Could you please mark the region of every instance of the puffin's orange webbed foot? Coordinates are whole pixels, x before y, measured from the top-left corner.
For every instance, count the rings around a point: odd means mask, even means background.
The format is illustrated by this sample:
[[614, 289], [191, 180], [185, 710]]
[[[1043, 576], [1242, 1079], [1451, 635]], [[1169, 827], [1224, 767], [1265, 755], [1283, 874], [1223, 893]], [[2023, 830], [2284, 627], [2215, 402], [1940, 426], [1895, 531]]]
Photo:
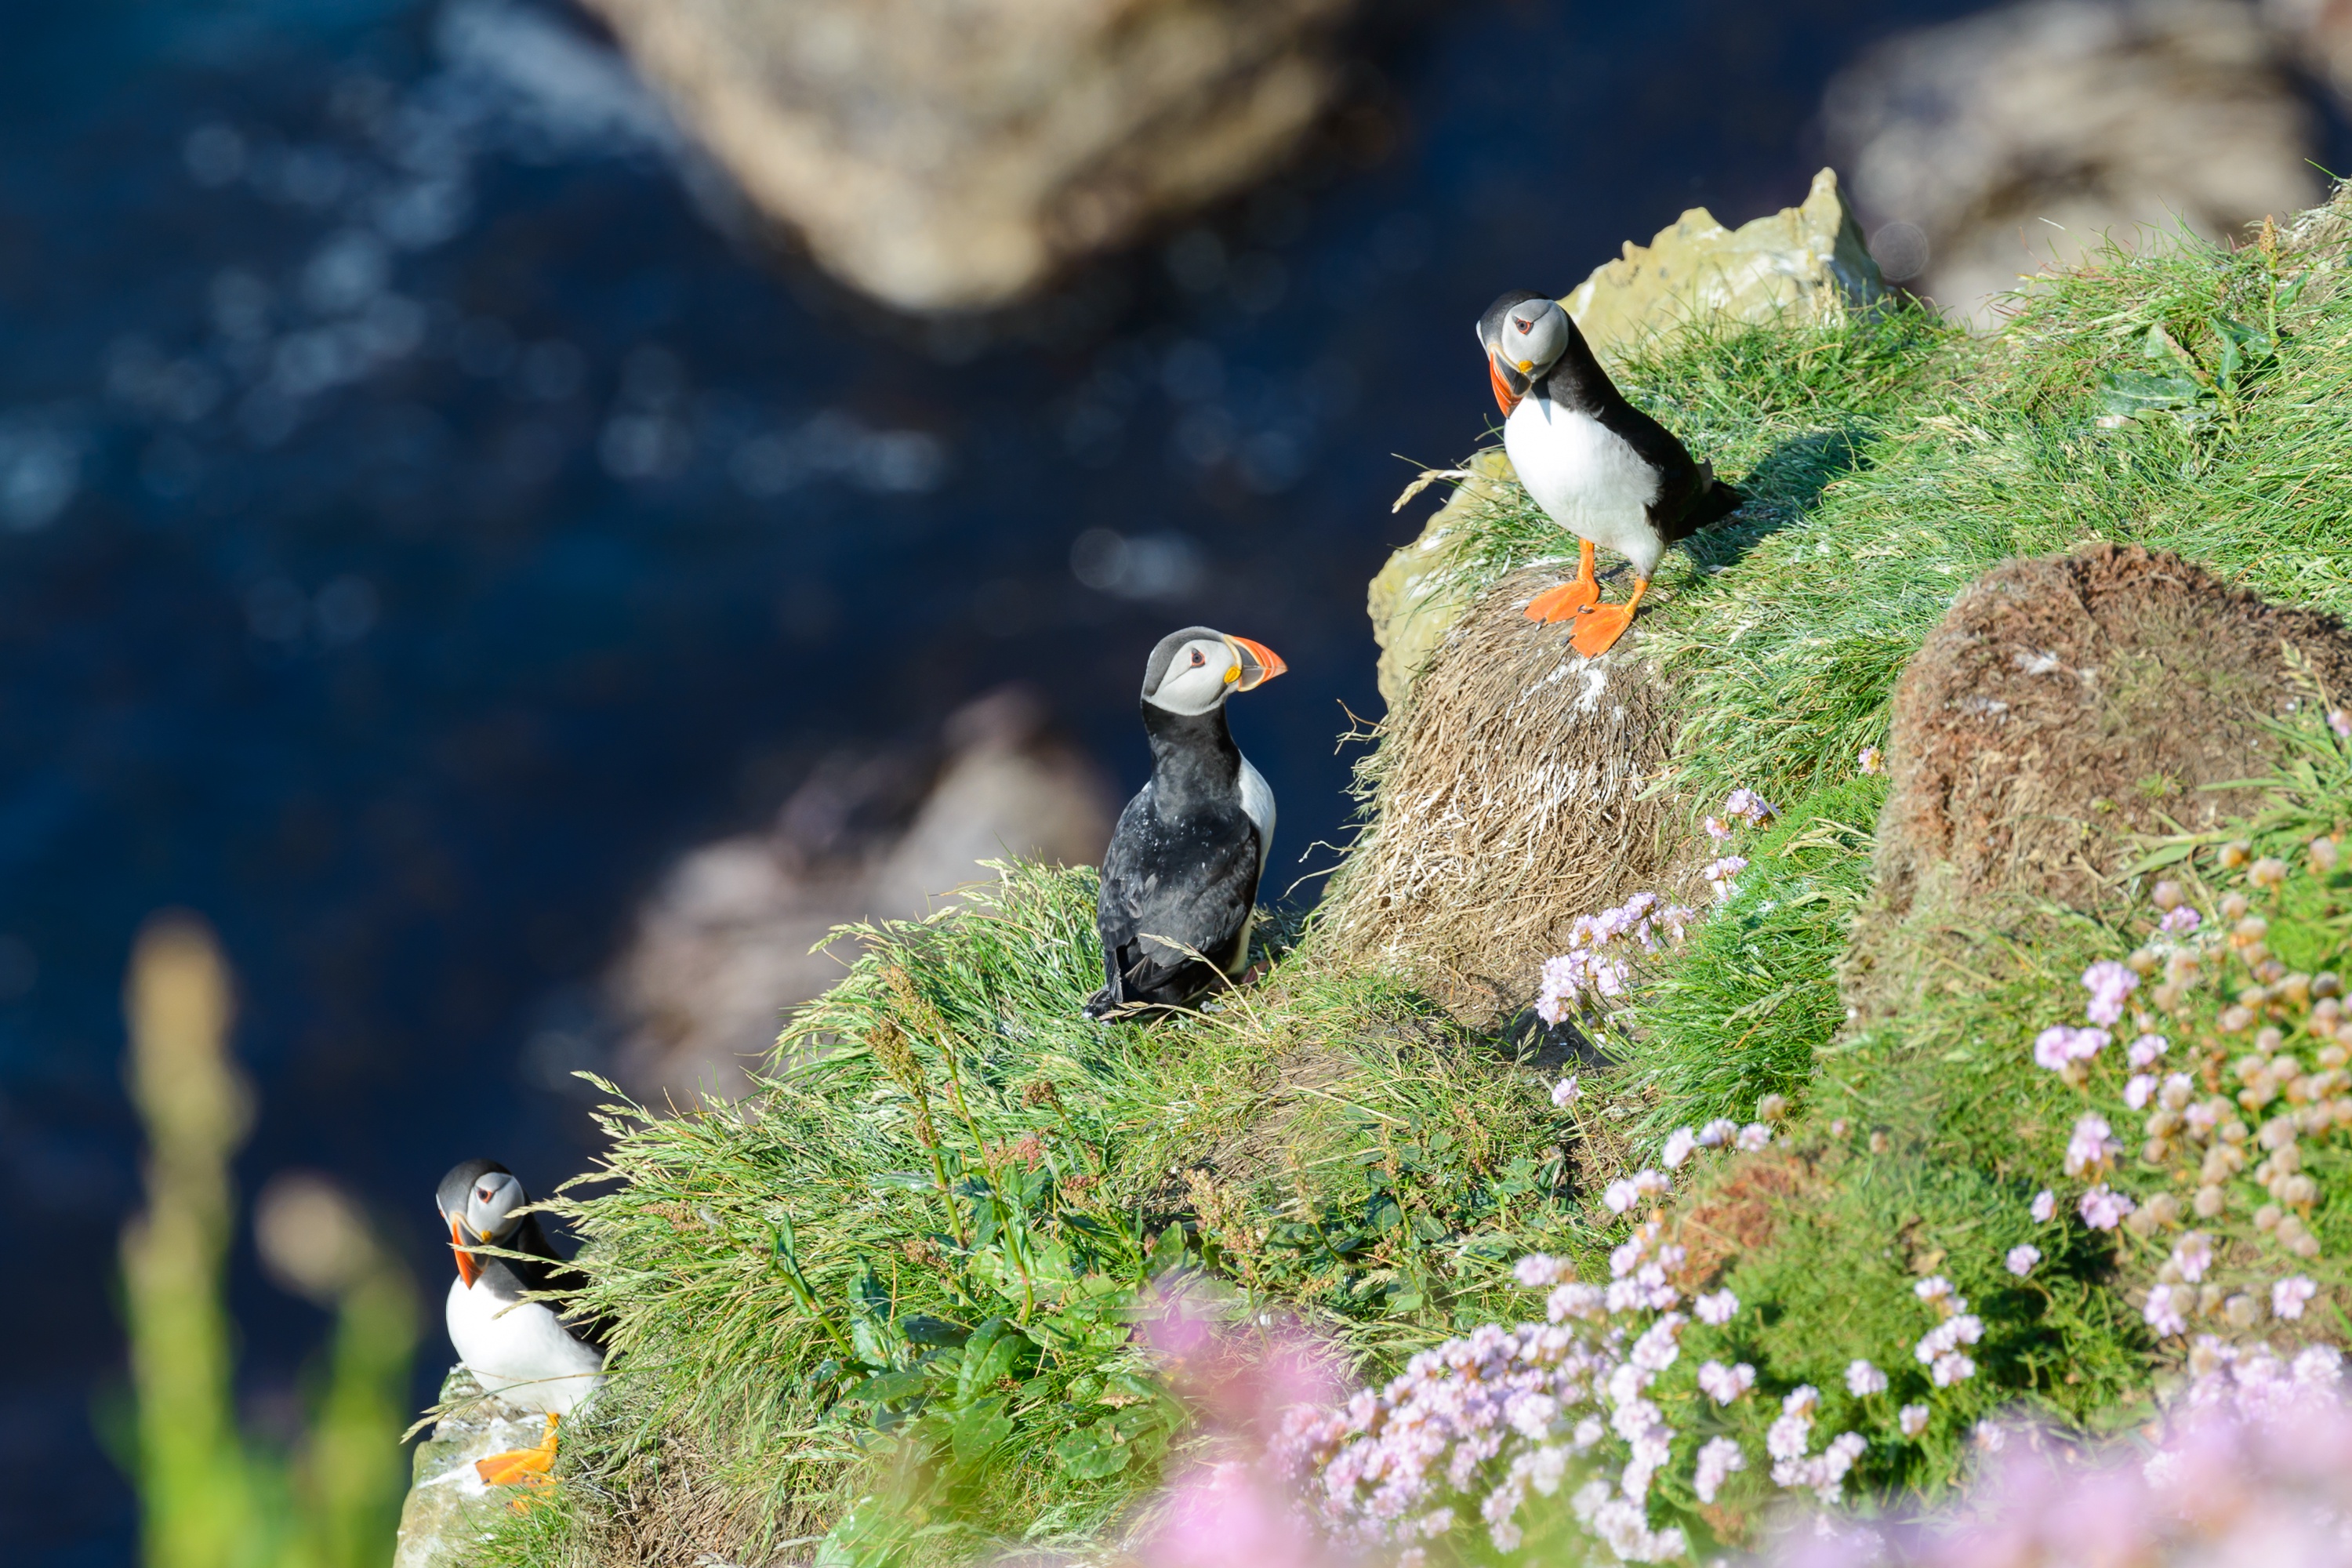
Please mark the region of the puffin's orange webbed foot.
[[557, 1449], [557, 1417], [550, 1415], [543, 1441], [535, 1447], [501, 1452], [475, 1461], [476, 1470], [484, 1483], [489, 1486], [521, 1485], [544, 1488], [551, 1483], [550, 1475]]
[[1595, 546], [1589, 541], [1580, 541], [1580, 562], [1577, 574], [1570, 581], [1534, 597], [1525, 610], [1528, 618], [1540, 622], [1557, 622], [1571, 619], [1586, 607], [1598, 603], [1599, 590], [1596, 576]]
[[1629, 626], [1647, 587], [1647, 579], [1637, 579], [1633, 595], [1623, 605], [1594, 605], [1579, 615], [1570, 644], [1578, 653], [1589, 658], [1603, 654], [1619, 640]]
[[1591, 577], [1580, 577], [1536, 595], [1524, 611], [1528, 619], [1540, 622], [1557, 622], [1576, 618], [1580, 612], [1596, 604], [1599, 595], [1598, 584]]

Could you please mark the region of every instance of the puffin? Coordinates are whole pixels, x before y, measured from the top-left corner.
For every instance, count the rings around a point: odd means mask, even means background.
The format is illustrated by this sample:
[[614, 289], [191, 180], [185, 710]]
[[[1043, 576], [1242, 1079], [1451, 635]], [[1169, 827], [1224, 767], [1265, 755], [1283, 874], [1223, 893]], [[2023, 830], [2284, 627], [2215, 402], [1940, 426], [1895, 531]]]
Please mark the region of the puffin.
[[[1664, 549], [1735, 510], [1746, 498], [1715, 478], [1710, 464], [1695, 461], [1681, 441], [1621, 395], [1570, 317], [1555, 300], [1518, 289], [1499, 296], [1476, 323], [1476, 335], [1488, 361], [1492, 391], [1505, 416], [1505, 447], [1522, 486], [1550, 518], [1580, 538], [1580, 563], [1575, 578], [1536, 596], [1525, 609], [1528, 619], [1575, 622], [1571, 646], [1589, 658], [1612, 647], [1628, 627]], [[1595, 573], [1596, 543], [1625, 555], [1634, 573], [1633, 593], [1623, 605], [1601, 604]]]
[[[520, 1213], [530, 1201], [520, 1182], [505, 1165], [478, 1157], [454, 1166], [440, 1182], [436, 1201], [448, 1231], [457, 1269], [445, 1305], [447, 1331], [460, 1359], [487, 1393], [524, 1410], [546, 1415], [544, 1440], [537, 1447], [508, 1451], [476, 1461], [480, 1478], [490, 1486], [538, 1481], [546, 1476], [554, 1459], [558, 1422], [602, 1384], [605, 1324], [562, 1316], [545, 1300], [524, 1300], [525, 1293], [575, 1287], [581, 1278], [552, 1247], [535, 1213]], [[523, 1257], [479, 1255], [480, 1246]]]
[[1244, 968], [1258, 887], [1276, 825], [1272, 789], [1235, 745], [1226, 720], [1226, 701], [1286, 672], [1286, 663], [1263, 644], [1200, 626], [1171, 632], [1156, 645], [1147, 663], [1139, 706], [1152, 756], [1152, 776], [1121, 812], [1103, 861], [1097, 915], [1107, 983], [1083, 1005], [1086, 1017], [1100, 1020], [1135, 1009], [1181, 1007], [1209, 990], [1231, 984]]

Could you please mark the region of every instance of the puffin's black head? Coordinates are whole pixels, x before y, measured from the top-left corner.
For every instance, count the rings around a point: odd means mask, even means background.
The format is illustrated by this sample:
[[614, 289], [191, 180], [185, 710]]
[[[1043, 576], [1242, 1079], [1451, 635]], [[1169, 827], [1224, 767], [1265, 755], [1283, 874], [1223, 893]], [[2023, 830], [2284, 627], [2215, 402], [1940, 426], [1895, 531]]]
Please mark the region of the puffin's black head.
[[448, 1228], [460, 1278], [469, 1288], [482, 1267], [465, 1248], [475, 1245], [503, 1245], [521, 1222], [517, 1213], [530, 1199], [517, 1177], [499, 1163], [480, 1158], [462, 1162], [443, 1177], [436, 1201]]
[[1553, 300], [1532, 291], [1514, 290], [1500, 296], [1480, 319], [1475, 333], [1489, 360], [1491, 387], [1504, 414], [1508, 416], [1536, 381], [1548, 373], [1566, 351], [1576, 329], [1564, 310]]
[[1286, 671], [1285, 662], [1261, 643], [1196, 626], [1170, 634], [1158, 644], [1149, 660], [1142, 689], [1142, 700], [1164, 710], [1181, 715], [1199, 715], [1219, 708], [1234, 691], [1248, 691]]

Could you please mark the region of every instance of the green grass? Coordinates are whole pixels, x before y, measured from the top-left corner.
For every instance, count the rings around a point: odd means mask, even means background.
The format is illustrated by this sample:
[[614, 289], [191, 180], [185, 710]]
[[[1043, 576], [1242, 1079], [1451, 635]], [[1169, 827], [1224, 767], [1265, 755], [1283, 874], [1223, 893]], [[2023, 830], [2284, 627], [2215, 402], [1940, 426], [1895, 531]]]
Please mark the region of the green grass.
[[[1391, 978], [1320, 953], [1310, 921], [1283, 928], [1270, 980], [1212, 1015], [1101, 1029], [1076, 1017], [1097, 973], [1090, 873], [1015, 868], [993, 898], [934, 921], [868, 930], [868, 956], [788, 1031], [777, 1070], [740, 1107], [658, 1118], [616, 1110], [606, 1187], [571, 1205], [625, 1356], [604, 1412], [570, 1438], [556, 1504], [506, 1521], [488, 1562], [651, 1561], [684, 1541], [740, 1559], [822, 1536], [835, 1562], [971, 1559], [1006, 1540], [1073, 1543], [1115, 1530], [1193, 1431], [1129, 1336], [1168, 1276], [1216, 1278], [1248, 1305], [1294, 1315], [1368, 1377], [1453, 1331], [1525, 1310], [1504, 1265], [1531, 1248], [1591, 1259], [1622, 1233], [1591, 1194], [1674, 1129], [1786, 1096], [1799, 1110], [1773, 1157], [1791, 1178], [1749, 1205], [1759, 1220], [1723, 1278], [1759, 1310], [1738, 1331], [1766, 1390], [1820, 1386], [1827, 1421], [1887, 1425], [1895, 1402], [1926, 1394], [1906, 1347], [1925, 1327], [1912, 1282], [1942, 1272], [1988, 1320], [1978, 1379], [1940, 1394], [1921, 1439], [1874, 1438], [1866, 1479], [1934, 1492], [1957, 1474], [1975, 1419], [2014, 1400], [2094, 1430], [2133, 1420], [2168, 1359], [2140, 1324], [2136, 1295], [2162, 1258], [2159, 1238], [2030, 1222], [2030, 1194], [2057, 1185], [2069, 1130], [2087, 1104], [2135, 1132], [2114, 1055], [2079, 1089], [2031, 1064], [2033, 1034], [2079, 1016], [2083, 966], [2137, 943], [2146, 910], [1988, 907], [1935, 947], [1926, 1001], [1890, 1024], [1848, 1029], [1836, 970], [1866, 899], [1882, 781], [1857, 775], [1856, 752], [1883, 740], [1895, 679], [1960, 588], [1995, 561], [2104, 538], [2177, 550], [2271, 597], [2352, 610], [2352, 312], [2341, 235], [2315, 226], [2289, 247], [2109, 256], [2035, 292], [2005, 333], [1981, 342], [1900, 310], [1821, 330], [1742, 328], [1686, 334], [1623, 369], [1625, 388], [1754, 498], [1738, 518], [1672, 557], [1641, 631], [1664, 656], [1681, 716], [1675, 788], [1693, 824], [1744, 784], [1782, 805], [1776, 823], [1748, 834], [1738, 894], [1643, 978], [1575, 1116], [1552, 1110], [1544, 1077]], [[2297, 732], [2291, 773], [2245, 801], [2249, 835], [2284, 846], [2352, 816], [2352, 779], [2332, 738]], [[1520, 503], [1477, 513], [1448, 563], [1463, 589], [1560, 552], [1561, 535]], [[2312, 967], [2352, 946], [2343, 881], [2312, 876], [2277, 894], [2277, 952]], [[2352, 1237], [2352, 1159], [2314, 1143], [2323, 1284]], [[2279, 1261], [2234, 1198], [2228, 1267], [2250, 1281]], [[1898, 1376], [1890, 1394], [1851, 1401], [1840, 1373], [1858, 1355]], [[2030, 1281], [2007, 1274], [2001, 1255], [2028, 1238], [2050, 1256]], [[1728, 1161], [1686, 1201], [1744, 1202]], [[2177, 1029], [2203, 1039], [2225, 998], [2201, 993]], [[2119, 1181], [2152, 1192], [2173, 1172], [2127, 1158]], [[2178, 864], [2217, 877], [2210, 844]]]

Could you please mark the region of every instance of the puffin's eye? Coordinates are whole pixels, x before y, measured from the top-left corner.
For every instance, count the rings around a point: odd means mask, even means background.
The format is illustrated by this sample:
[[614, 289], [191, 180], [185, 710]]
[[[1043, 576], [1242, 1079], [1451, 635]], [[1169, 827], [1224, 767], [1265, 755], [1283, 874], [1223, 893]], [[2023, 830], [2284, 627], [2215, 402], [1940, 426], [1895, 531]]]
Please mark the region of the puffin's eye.
[[1519, 332], [1523, 334], [1530, 333], [1536, 324], [1535, 321], [1531, 319], [1522, 320], [1515, 318], [1513, 323]]
[[1199, 667], [1204, 664], [1204, 654], [1197, 647], [1192, 650], [1191, 663], [1194, 667]]

